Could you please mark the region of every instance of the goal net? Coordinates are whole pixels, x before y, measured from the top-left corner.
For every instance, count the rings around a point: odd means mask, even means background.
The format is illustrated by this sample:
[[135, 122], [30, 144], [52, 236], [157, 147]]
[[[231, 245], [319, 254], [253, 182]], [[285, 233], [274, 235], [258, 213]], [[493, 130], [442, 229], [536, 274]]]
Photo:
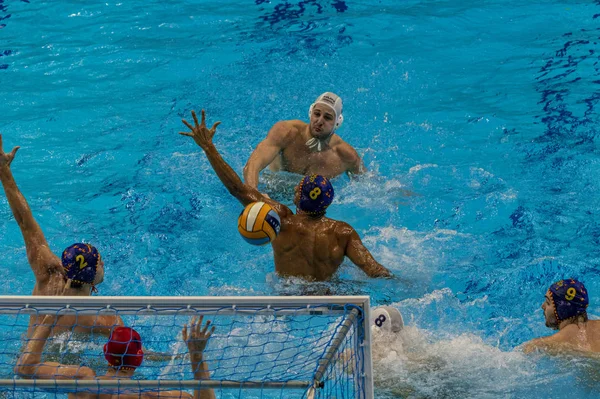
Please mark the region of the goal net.
[[[317, 398], [332, 399], [357, 398], [372, 399], [373, 395], [369, 318], [369, 298], [364, 296], [284, 297], [72, 297], [0, 296], [0, 398], [65, 398], [71, 392], [138, 394], [177, 389], [193, 395], [194, 389], [213, 389], [217, 398]], [[61, 325], [61, 316], [68, 314], [75, 323], [99, 316], [119, 315], [127, 327], [135, 329], [141, 336], [144, 349], [144, 360], [131, 379], [42, 379], [32, 375], [16, 376], [14, 369], [28, 341], [27, 332], [31, 316], [40, 316], [47, 314], [57, 315], [53, 322]], [[63, 332], [50, 336], [43, 347], [41, 361], [91, 368], [100, 377], [109, 369], [102, 350], [108, 336], [95, 332], [83, 333], [70, 326]], [[203, 316], [204, 322], [210, 320], [215, 329], [204, 352], [203, 360], [207, 365], [211, 378], [194, 379], [188, 348], [182, 337], [182, 329], [195, 316]]]

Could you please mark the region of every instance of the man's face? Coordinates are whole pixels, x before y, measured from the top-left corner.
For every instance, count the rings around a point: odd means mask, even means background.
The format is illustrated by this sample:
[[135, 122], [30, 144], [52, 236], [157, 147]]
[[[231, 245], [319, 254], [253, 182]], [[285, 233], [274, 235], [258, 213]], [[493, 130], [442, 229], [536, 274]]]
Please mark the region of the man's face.
[[554, 329], [559, 329], [559, 323], [556, 317], [555, 310], [555, 306], [552, 300], [550, 291], [548, 290], [545, 296], [545, 300], [541, 307], [544, 311], [545, 323], [547, 327]]
[[320, 138], [324, 139], [328, 137], [334, 129], [336, 120], [335, 113], [333, 109], [323, 104], [316, 104], [313, 108], [310, 119], [310, 123], [311, 133], [313, 137]]

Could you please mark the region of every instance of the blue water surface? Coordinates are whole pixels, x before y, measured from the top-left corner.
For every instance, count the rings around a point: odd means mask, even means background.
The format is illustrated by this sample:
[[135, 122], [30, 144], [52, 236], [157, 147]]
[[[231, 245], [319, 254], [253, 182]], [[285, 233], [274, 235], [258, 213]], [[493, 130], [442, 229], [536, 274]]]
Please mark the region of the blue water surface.
[[[262, 0], [107, 2], [89, 4], [73, 1], [0, 0], [0, 118], [5, 150], [22, 146], [11, 168], [55, 254], [73, 242], [86, 241], [98, 246], [106, 263], [106, 278], [99, 295], [288, 295], [331, 291], [337, 294], [370, 294], [375, 304], [394, 304], [402, 310], [408, 327], [402, 342], [396, 342], [398, 357], [375, 356], [377, 397], [596, 397], [598, 364], [588, 360], [524, 356], [516, 347], [523, 342], [548, 333], [540, 306], [546, 288], [557, 279], [575, 277], [584, 281], [590, 293], [589, 316], [599, 314], [600, 172], [598, 132], [600, 1], [511, 0], [419, 1]], [[277, 120], [306, 118], [308, 106], [322, 91], [334, 91], [344, 99], [344, 125], [338, 133], [361, 153], [370, 172], [359, 179], [335, 178], [336, 198], [327, 215], [352, 224], [376, 258], [404, 281], [371, 280], [347, 261], [331, 283], [315, 284], [276, 277], [270, 247], [250, 247], [237, 235], [236, 220], [242, 206], [225, 191], [198, 146], [178, 134], [191, 110], [206, 109], [208, 122], [222, 121], [214, 140], [224, 157], [240, 175], [250, 153]], [[0, 196], [0, 241], [4, 279], [0, 294], [30, 294], [34, 283], [26, 257], [24, 243], [5, 197]], [[289, 205], [297, 175], [266, 175], [260, 188]]]

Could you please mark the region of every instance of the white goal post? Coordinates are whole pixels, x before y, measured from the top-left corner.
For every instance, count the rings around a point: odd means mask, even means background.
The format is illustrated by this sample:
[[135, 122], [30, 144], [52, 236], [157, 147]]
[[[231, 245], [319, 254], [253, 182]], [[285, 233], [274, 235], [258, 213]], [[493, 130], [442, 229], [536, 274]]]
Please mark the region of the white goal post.
[[[214, 389], [218, 397], [374, 399], [373, 386], [368, 296], [208, 297], [100, 297], [0, 296], [0, 395], [19, 397], [64, 394], [71, 392], [105, 393], [171, 390]], [[140, 332], [145, 354], [143, 363], [136, 371], [133, 379], [91, 380], [73, 380], [21, 378], [14, 375], [13, 369], [27, 341], [27, 329], [30, 315], [58, 315], [71, 315], [81, 317], [119, 315], [126, 325]], [[42, 354], [42, 360], [85, 366], [102, 375], [108, 368], [101, 349], [107, 338], [96, 333], [84, 334], [69, 331], [49, 338]], [[195, 315], [211, 321], [216, 329], [205, 351], [205, 357], [211, 377], [203, 380], [193, 379], [187, 348], [181, 337], [181, 328]]]

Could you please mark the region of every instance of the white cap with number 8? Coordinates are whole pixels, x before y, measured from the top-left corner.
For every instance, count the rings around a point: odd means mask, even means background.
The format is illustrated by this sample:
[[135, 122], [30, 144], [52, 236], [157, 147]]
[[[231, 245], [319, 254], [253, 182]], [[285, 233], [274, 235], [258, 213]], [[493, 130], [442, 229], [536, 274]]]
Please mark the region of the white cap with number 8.
[[389, 306], [381, 306], [371, 311], [370, 318], [371, 329], [379, 329], [383, 331], [396, 333], [402, 330], [404, 324], [402, 316], [399, 310], [393, 307]]

